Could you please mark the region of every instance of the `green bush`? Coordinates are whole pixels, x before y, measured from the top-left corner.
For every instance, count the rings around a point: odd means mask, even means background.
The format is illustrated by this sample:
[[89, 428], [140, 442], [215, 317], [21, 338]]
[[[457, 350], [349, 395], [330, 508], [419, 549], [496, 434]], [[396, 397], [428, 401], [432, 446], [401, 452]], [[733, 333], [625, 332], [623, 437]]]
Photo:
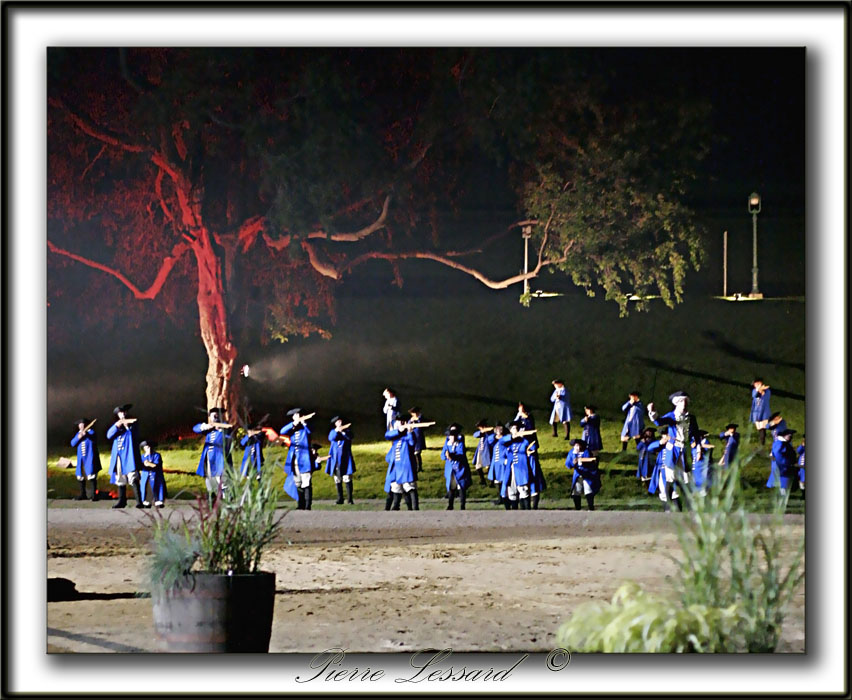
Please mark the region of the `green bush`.
[[648, 595], [635, 583], [628, 582], [618, 589], [610, 604], [588, 603], [580, 606], [558, 632], [559, 644], [577, 652], [771, 652], [777, 648], [786, 608], [803, 579], [804, 537], [796, 548], [789, 564], [785, 564], [783, 524], [786, 496], [776, 498], [773, 514], [763, 517], [748, 514], [743, 503], [739, 463], [718, 475], [708, 492], [703, 494], [685, 487], [689, 508], [676, 523], [681, 556], [671, 558], [676, 565], [672, 596], [665, 598]]

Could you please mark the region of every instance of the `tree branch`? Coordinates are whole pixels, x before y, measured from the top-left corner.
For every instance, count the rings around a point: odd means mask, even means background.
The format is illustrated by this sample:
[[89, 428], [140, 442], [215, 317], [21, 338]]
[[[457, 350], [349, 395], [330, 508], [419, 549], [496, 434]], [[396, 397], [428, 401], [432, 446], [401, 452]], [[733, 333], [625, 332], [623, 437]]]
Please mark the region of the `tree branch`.
[[77, 128], [84, 133], [104, 143], [129, 152], [142, 153], [152, 151], [149, 147], [127, 141], [116, 135], [112, 134], [90, 122], [69, 109], [62, 100], [55, 98], [48, 98], [48, 104], [64, 111]]
[[106, 265], [65, 250], [55, 245], [50, 240], [46, 240], [48, 247], [52, 252], [69, 258], [85, 265], [104, 272], [116, 278], [132, 292], [136, 298], [149, 300], [155, 298], [162, 288], [168, 276], [172, 269], [189, 247], [188, 243], [180, 242], [174, 246], [169, 256], [164, 258], [160, 269], [151, 285], [145, 290], [141, 290], [135, 285], [122, 273]]
[[339, 242], [355, 242], [363, 239], [385, 226], [388, 213], [391, 195], [386, 195], [380, 215], [374, 222], [358, 231], [349, 233], [338, 233], [330, 234], [324, 231], [316, 231], [308, 233], [306, 238], [311, 239], [324, 239]]
[[404, 259], [420, 259], [431, 260], [469, 275], [491, 289], [503, 289], [515, 284], [537, 277], [543, 267], [561, 263], [566, 261], [570, 250], [574, 244], [573, 240], [566, 245], [560, 258], [540, 260], [534, 269], [526, 274], [522, 273], [502, 280], [492, 280], [474, 268], [462, 264], [445, 256], [429, 251], [417, 251], [389, 252], [375, 251], [361, 255], [351, 261], [338, 272], [337, 280], [341, 274], [349, 271], [356, 266], [371, 259], [381, 259], [393, 262]]
[[174, 222], [174, 217], [167, 205], [162, 190], [162, 182], [164, 173], [162, 170], [158, 170], [155, 182], [155, 190], [159, 200], [162, 209], [166, 217], [169, 221]]
[[97, 154], [87, 166], [84, 170], [79, 179], [82, 181], [85, 177], [88, 172], [95, 163], [101, 156], [108, 147], [105, 143]]

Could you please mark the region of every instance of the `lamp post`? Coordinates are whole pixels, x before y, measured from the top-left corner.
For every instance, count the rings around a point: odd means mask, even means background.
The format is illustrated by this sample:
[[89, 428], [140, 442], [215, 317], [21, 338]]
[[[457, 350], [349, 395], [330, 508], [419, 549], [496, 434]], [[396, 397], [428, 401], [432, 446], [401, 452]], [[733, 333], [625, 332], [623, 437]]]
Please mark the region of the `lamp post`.
[[748, 202], [748, 211], [752, 214], [753, 224], [753, 255], [752, 278], [752, 289], [749, 295], [752, 298], [761, 298], [764, 296], [759, 292], [758, 285], [758, 271], [757, 248], [757, 215], [761, 209], [761, 199], [758, 193], [754, 192], [749, 195]]
[[[522, 234], [524, 241], [524, 274], [528, 274], [528, 246], [531, 235], [532, 225], [526, 225], [522, 227]], [[529, 294], [529, 282], [526, 277], [524, 280], [524, 295]]]

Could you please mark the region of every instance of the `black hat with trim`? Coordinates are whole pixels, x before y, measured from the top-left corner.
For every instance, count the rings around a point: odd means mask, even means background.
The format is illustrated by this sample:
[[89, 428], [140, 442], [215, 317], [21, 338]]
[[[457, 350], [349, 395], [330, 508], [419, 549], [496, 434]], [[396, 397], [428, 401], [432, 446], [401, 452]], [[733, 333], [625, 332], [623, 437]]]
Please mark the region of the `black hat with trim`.
[[587, 444], [585, 440], [578, 438], [574, 438], [576, 439], [571, 440], [571, 445], [579, 445], [581, 449], [585, 449], [587, 448]]
[[128, 411], [132, 408], [132, 404], [124, 404], [114, 407], [113, 413], [117, 415], [120, 412], [126, 413]]
[[289, 418], [297, 414], [301, 414], [302, 409], [297, 407], [298, 408], [293, 408], [287, 411], [286, 414]]
[[738, 424], [734, 423], [730, 423], [725, 426], [725, 430], [727, 431], [728, 430], [733, 429], [735, 430], [738, 426]]

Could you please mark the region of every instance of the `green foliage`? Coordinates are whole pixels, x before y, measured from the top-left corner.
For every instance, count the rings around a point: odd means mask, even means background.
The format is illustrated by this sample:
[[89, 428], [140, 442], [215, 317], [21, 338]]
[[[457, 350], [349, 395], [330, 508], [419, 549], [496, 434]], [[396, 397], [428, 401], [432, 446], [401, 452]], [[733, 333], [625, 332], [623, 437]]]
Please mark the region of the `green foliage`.
[[198, 495], [190, 515], [182, 514], [176, 526], [159, 512], [150, 516], [154, 522], [154, 534], [152, 542], [153, 556], [150, 561], [149, 580], [153, 590], [165, 590], [187, 583], [186, 577], [194, 572], [246, 574], [258, 571], [263, 551], [276, 535], [283, 515], [276, 515], [277, 501], [271, 476], [274, 469], [267, 469], [260, 479], [240, 477], [238, 467], [228, 465], [218, 494]]
[[773, 652], [777, 646], [786, 609], [803, 579], [804, 538], [791, 555], [784, 551], [783, 515], [787, 498], [777, 499], [773, 514], [767, 519], [757, 519], [747, 512], [742, 501], [739, 465], [734, 465], [718, 477], [705, 495], [687, 488], [689, 510], [677, 523], [677, 534], [681, 550], [679, 557], [671, 557], [677, 567], [673, 593], [668, 597], [653, 596], [641, 590], [637, 583], [629, 582], [620, 587], [610, 604], [587, 603], [579, 607], [558, 632], [559, 643], [579, 652]]

